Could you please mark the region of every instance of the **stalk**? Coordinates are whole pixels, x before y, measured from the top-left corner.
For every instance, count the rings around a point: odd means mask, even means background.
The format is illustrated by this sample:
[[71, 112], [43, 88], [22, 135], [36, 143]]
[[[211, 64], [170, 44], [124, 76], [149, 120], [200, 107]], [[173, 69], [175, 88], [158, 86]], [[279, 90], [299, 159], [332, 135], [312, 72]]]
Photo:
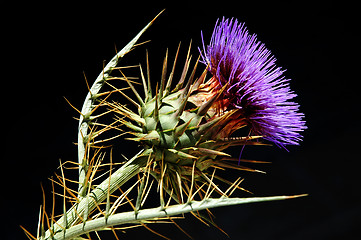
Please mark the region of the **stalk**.
[[95, 81], [89, 91], [84, 101], [81, 112], [79, 121], [78, 140], [78, 152], [79, 174], [79, 178], [78, 197], [81, 198], [85, 196], [87, 191], [86, 174], [88, 166], [86, 154], [86, 148], [88, 143], [89, 137], [89, 124], [91, 121], [91, 115], [93, 111], [96, 106], [97, 95], [102, 87], [109, 77], [111, 72], [117, 65], [120, 59], [131, 50], [140, 37], [151, 25], [155, 20], [162, 12], [160, 12], [157, 16], [142, 29], [123, 49], [116, 54], [104, 68]]
[[52, 228], [46, 231], [44, 236], [39, 239], [53, 239], [55, 233], [64, 237], [69, 227], [73, 226], [82, 221], [85, 223], [87, 221], [88, 215], [96, 206], [106, 200], [108, 196], [137, 174], [139, 173], [140, 169], [146, 165], [148, 158], [141, 154], [143, 151], [136, 155], [116, 171], [93, 190], [89, 191], [87, 188], [86, 176], [88, 165], [86, 154], [90, 136], [89, 129], [92, 119], [92, 114], [96, 106], [96, 102], [98, 99], [98, 95], [102, 87], [109, 77], [112, 71], [117, 65], [120, 59], [131, 50], [141, 36], [151, 25], [162, 12], [161, 12], [141, 30], [124, 48], [115, 55], [103, 69], [91, 87], [84, 101], [80, 115], [78, 133], [78, 153], [79, 173], [78, 202], [73, 205], [53, 226]]
[[305, 196], [306, 195], [298, 195], [294, 196], [281, 196], [263, 197], [241, 198], [233, 198], [223, 197], [214, 199], [212, 198], [205, 199], [201, 201], [192, 201], [188, 203], [173, 205], [166, 208], [159, 207], [155, 208], [140, 210], [136, 213], [135, 211], [119, 213], [112, 215], [107, 218], [103, 217], [86, 222], [85, 226], [77, 225], [68, 229], [64, 236], [60, 233], [56, 234], [53, 239], [56, 240], [60, 239], [65, 240], [69, 240], [86, 233], [104, 229], [105, 228], [124, 224], [139, 223], [148, 220], [153, 220], [161, 218], [168, 218], [171, 216], [178, 215], [203, 210], [205, 209], [219, 207], [243, 204], [268, 201], [283, 200]]
[[75, 204], [55, 223], [53, 228], [45, 233], [45, 237], [42, 239], [47, 240], [54, 239], [54, 234], [58, 236], [58, 240], [60, 235], [63, 237], [67, 234], [69, 227], [79, 223], [83, 218], [84, 220], [83, 224], [79, 224], [76, 226], [82, 226], [87, 224], [87, 213], [91, 212], [98, 204], [102, 202], [107, 198], [108, 194], [111, 194], [129, 180], [139, 173], [140, 169], [147, 164], [148, 156], [145, 156], [142, 151], [131, 159], [116, 171], [77, 203]]

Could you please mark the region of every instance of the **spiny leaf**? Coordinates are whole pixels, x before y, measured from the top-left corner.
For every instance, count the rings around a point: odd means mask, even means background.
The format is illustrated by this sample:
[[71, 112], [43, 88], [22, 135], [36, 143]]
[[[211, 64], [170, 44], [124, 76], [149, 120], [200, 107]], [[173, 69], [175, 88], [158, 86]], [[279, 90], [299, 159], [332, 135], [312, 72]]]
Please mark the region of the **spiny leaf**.
[[[83, 137], [88, 135], [88, 125], [87, 121], [84, 121], [84, 116], [90, 117], [90, 113], [92, 113], [94, 106], [94, 102], [96, 99], [92, 98], [100, 91], [113, 69], [117, 65], [119, 60], [133, 48], [140, 37], [153, 23], [155, 20], [163, 11], [161, 11], [158, 15], [143, 28], [128, 44], [112, 58], [106, 66], [104, 66], [103, 70], [98, 76], [89, 91], [85, 99], [82, 107], [80, 116], [79, 120], [78, 143], [78, 158], [79, 166], [82, 166], [86, 167], [86, 163], [84, 162], [84, 158], [86, 151], [87, 147], [84, 141]], [[80, 194], [85, 193], [83, 184], [85, 179], [85, 170], [81, 167], [79, 169], [79, 197], [84, 197]]]
[[184, 123], [177, 127], [176, 128], [174, 131], [175, 137], [178, 138], [180, 138], [178, 137], [184, 134], [184, 133], [187, 129], [191, 122], [192, 122], [193, 118], [191, 118], [188, 122]]
[[[106, 223], [104, 217], [96, 218], [98, 219], [89, 220], [84, 228], [84, 230], [80, 224], [72, 226], [66, 234], [64, 239], [71, 239], [84, 233], [111, 226], [115, 226], [129, 223], [140, 222], [154, 219], [167, 218], [171, 216], [180, 215], [186, 213], [198, 211], [211, 208], [228, 206], [260, 202], [291, 199], [307, 196], [307, 194], [301, 194], [303, 195], [285, 196], [261, 197], [239, 198], [230, 198], [226, 197], [216, 198], [208, 198], [201, 201], [190, 201], [184, 204], [180, 204], [169, 206], [165, 209], [157, 208], [153, 208], [141, 210], [136, 214], [134, 211], [118, 213], [109, 216], [108, 220]], [[55, 234], [54, 239], [60, 239], [64, 238], [62, 232]]]

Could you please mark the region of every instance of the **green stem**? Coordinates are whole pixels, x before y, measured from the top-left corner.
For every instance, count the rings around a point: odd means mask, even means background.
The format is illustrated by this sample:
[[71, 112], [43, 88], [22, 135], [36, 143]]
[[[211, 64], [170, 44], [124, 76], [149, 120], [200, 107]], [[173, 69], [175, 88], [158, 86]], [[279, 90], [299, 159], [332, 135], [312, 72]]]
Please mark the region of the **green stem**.
[[104, 68], [95, 81], [89, 91], [84, 101], [79, 121], [78, 140], [78, 151], [79, 173], [79, 178], [78, 197], [80, 198], [85, 196], [87, 191], [86, 187], [86, 174], [88, 165], [86, 159], [86, 145], [88, 144], [89, 132], [88, 134], [90, 120], [92, 112], [96, 105], [95, 102], [97, 99], [97, 95], [112, 71], [117, 65], [120, 59], [131, 50], [140, 37], [150, 26], [154, 21], [161, 13], [159, 13], [156, 17], [143, 28], [123, 49], [116, 54]]
[[142, 153], [135, 156], [116, 171], [108, 178], [106, 179], [93, 190], [85, 197], [71, 207], [64, 216], [59, 219], [54, 225], [53, 229], [46, 231], [44, 240], [53, 239], [54, 234], [63, 236], [66, 235], [69, 227], [81, 222], [81, 220], [87, 221], [87, 213], [91, 212], [98, 204], [102, 202], [107, 198], [108, 194], [112, 193], [129, 180], [137, 174], [139, 173], [140, 169], [144, 167], [147, 163], [148, 157], [146, 152]]
[[65, 236], [61, 233], [56, 234], [53, 239], [58, 240], [58, 239], [67, 240], [80, 236], [83, 234], [99, 230], [103, 230], [108, 227], [125, 224], [139, 223], [148, 220], [155, 220], [161, 218], [168, 218], [168, 217], [211, 208], [259, 202], [282, 200], [304, 196], [306, 195], [297, 195], [295, 196], [283, 196], [263, 197], [241, 198], [231, 198], [223, 197], [215, 199], [210, 198], [199, 201], [194, 201], [184, 204], [179, 204], [167, 207], [168, 208], [160, 208], [162, 207], [140, 210], [137, 213], [133, 211], [129, 212], [118, 213], [110, 216], [106, 219], [105, 217], [87, 221], [84, 225], [80, 224], [72, 227], [66, 231]]

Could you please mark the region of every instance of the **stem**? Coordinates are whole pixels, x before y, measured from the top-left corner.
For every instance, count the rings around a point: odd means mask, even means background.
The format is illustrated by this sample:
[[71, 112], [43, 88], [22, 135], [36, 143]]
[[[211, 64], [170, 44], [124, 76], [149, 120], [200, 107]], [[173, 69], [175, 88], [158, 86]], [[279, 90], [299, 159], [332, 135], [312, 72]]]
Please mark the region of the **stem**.
[[53, 235], [55, 234], [63, 236], [67, 233], [68, 227], [78, 223], [84, 218], [84, 221], [87, 221], [87, 213], [91, 212], [98, 204], [102, 202], [107, 198], [108, 194], [112, 193], [129, 180], [137, 174], [139, 173], [140, 169], [146, 165], [148, 158], [145, 154], [147, 153], [142, 151], [135, 156], [126, 163], [116, 171], [108, 178], [106, 179], [86, 196], [79, 201], [79, 202], [75, 204], [67, 211], [66, 215], [62, 216], [54, 225], [53, 229], [46, 231], [44, 240], [53, 239]]
[[199, 201], [192, 201], [188, 203], [170, 206], [165, 209], [161, 207], [141, 210], [140, 209], [137, 213], [133, 211], [129, 212], [119, 213], [110, 216], [106, 219], [103, 217], [96, 219], [87, 221], [84, 225], [80, 224], [72, 227], [66, 231], [65, 236], [61, 233], [56, 234], [53, 239], [57, 240], [58, 239], [66, 240], [74, 238], [86, 233], [104, 229], [104, 228], [123, 224], [136, 223], [148, 220], [155, 220], [161, 218], [168, 218], [171, 216], [178, 215], [211, 208], [243, 204], [268, 201], [282, 200], [306, 196], [307, 195], [297, 195], [293, 196], [283, 196], [263, 197], [241, 198], [231, 198], [223, 197], [215, 199], [210, 198]]
[[79, 180], [78, 197], [80, 198], [85, 196], [87, 191], [86, 186], [86, 174], [88, 165], [86, 155], [86, 147], [88, 143], [89, 134], [88, 131], [90, 119], [92, 112], [96, 105], [95, 102], [97, 99], [97, 95], [104, 84], [104, 83], [109, 77], [114, 67], [116, 67], [119, 61], [125, 54], [129, 52], [141, 36], [150, 26], [161, 13], [159, 13], [156, 17], [143, 28], [122, 50], [116, 54], [104, 68], [95, 81], [89, 91], [85, 99], [83, 104], [79, 121], [78, 140], [78, 151], [79, 173]]

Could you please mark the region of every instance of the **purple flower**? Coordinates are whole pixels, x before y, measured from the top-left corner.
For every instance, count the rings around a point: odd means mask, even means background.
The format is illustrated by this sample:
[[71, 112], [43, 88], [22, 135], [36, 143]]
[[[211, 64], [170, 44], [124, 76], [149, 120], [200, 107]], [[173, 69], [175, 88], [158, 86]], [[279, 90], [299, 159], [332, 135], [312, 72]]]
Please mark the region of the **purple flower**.
[[222, 100], [228, 103], [227, 109], [237, 108], [241, 112], [242, 120], [245, 119], [253, 134], [261, 135], [266, 139], [280, 146], [289, 145], [297, 145], [302, 138], [300, 132], [306, 129], [303, 113], [298, 113], [299, 105], [290, 100], [297, 96], [289, 87], [289, 80], [283, 76], [284, 70], [276, 66], [276, 59], [266, 47], [263, 43], [259, 42], [255, 34], [250, 35], [243, 23], [240, 23], [236, 20], [223, 18], [221, 22], [217, 21], [210, 43], [206, 48], [202, 37], [203, 45], [202, 62], [208, 66], [208, 69], [219, 84], [218, 89], [227, 84], [226, 90], [221, 94]]

